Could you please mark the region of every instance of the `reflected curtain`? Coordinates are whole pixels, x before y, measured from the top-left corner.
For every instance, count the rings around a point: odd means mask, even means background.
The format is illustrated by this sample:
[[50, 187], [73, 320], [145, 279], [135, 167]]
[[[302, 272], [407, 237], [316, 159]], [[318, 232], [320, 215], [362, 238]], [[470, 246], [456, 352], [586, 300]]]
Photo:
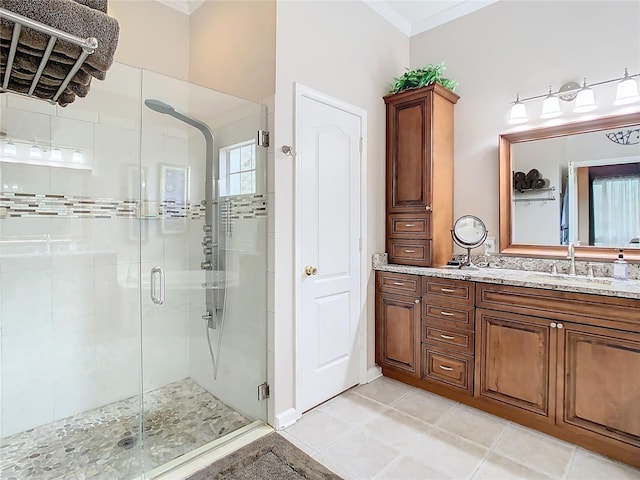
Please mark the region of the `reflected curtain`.
[[613, 177], [604, 177], [594, 178], [592, 186], [593, 212], [593, 224], [595, 245], [602, 246], [629, 246], [632, 239], [640, 237], [640, 176], [632, 175]]

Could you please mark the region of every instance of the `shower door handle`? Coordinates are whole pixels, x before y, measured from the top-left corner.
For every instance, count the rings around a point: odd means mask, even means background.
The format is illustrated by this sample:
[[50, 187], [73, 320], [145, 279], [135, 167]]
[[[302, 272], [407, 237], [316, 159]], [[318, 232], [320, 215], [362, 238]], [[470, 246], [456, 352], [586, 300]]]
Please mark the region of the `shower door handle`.
[[161, 267], [155, 267], [151, 269], [150, 295], [153, 302], [158, 305], [163, 305], [165, 298], [165, 281], [164, 272]]

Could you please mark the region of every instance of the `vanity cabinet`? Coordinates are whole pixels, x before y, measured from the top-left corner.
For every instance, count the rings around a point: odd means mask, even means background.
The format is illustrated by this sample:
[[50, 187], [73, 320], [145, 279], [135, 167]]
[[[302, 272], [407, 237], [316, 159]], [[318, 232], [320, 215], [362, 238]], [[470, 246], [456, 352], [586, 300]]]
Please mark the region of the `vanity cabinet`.
[[376, 357], [384, 375], [483, 410], [636, 466], [640, 468], [640, 300], [570, 292], [377, 271], [376, 276]]
[[556, 362], [555, 339], [552, 328], [556, 323], [547, 319], [482, 309], [476, 309], [476, 319], [478, 327], [477, 396], [496, 401], [515, 410], [519, 415], [527, 415], [536, 419], [553, 423], [555, 414], [555, 376], [553, 372]]
[[386, 224], [387, 250], [390, 263], [417, 266], [443, 265], [451, 258], [452, 246], [450, 231], [453, 221], [453, 110], [459, 96], [438, 84], [423, 88], [403, 92], [383, 97], [386, 104], [386, 167], [387, 177], [386, 208], [387, 220]]
[[[476, 287], [477, 356], [476, 393], [483, 407], [494, 413], [545, 431], [640, 467], [640, 301], [628, 299], [521, 287], [478, 283]], [[550, 424], [548, 432], [542, 424]]]
[[[627, 443], [640, 449], [640, 333], [618, 331], [583, 325], [565, 323], [563, 329], [558, 330], [558, 387], [562, 400], [558, 405], [555, 423], [570, 431], [595, 441], [604, 438]], [[640, 462], [640, 450], [636, 454]]]
[[422, 339], [422, 367], [425, 380], [453, 390], [460, 394], [473, 395], [474, 359], [474, 291], [472, 283], [458, 280], [434, 278], [424, 278], [423, 282]]
[[420, 277], [415, 275], [398, 274], [383, 272], [376, 272], [376, 360], [379, 366], [385, 369], [390, 368], [415, 378], [420, 378], [419, 356], [420, 348]]

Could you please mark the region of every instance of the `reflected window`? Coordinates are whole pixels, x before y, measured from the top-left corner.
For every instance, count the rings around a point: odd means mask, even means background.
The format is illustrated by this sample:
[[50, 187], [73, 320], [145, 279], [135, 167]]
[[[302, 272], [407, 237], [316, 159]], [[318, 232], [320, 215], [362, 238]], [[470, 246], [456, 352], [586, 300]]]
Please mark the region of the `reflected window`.
[[596, 176], [591, 182], [592, 217], [591, 234], [593, 238], [591, 244], [598, 246], [632, 246], [640, 235], [640, 175], [636, 175], [608, 176]]
[[222, 196], [253, 194], [256, 192], [256, 144], [255, 140], [250, 140], [220, 149], [220, 192]]

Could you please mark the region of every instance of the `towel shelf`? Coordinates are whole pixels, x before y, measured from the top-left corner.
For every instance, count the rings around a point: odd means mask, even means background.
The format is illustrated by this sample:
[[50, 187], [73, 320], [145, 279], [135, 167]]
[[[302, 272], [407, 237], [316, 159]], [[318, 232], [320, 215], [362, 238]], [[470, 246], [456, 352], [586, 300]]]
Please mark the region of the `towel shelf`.
[[[5, 9], [0, 8], [0, 18], [14, 23], [13, 32], [3, 79], [0, 89], [0, 93], [9, 92], [42, 100], [55, 104], [83, 64], [87, 56], [95, 52], [98, 47], [98, 41], [95, 37], [82, 38]], [[27, 93], [8, 88], [21, 30], [23, 26], [45, 34], [50, 37], [38, 68]], [[35, 90], [55, 45], [59, 39], [81, 47], [81, 52], [66, 76], [51, 99], [42, 98], [34, 95]]]

